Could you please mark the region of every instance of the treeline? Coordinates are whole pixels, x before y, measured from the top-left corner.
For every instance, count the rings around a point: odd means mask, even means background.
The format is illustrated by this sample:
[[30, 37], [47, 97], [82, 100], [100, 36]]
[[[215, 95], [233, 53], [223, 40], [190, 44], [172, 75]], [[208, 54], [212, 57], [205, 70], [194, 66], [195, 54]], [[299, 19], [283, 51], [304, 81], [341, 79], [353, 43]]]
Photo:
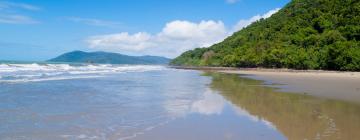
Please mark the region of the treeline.
[[333, 70], [360, 71], [360, 0], [294, 0], [268, 19], [262, 19], [235, 33], [223, 41], [208, 48], [200, 48], [186, 52], [172, 61], [171, 65], [212, 66], [245, 67], [287, 68], [296, 69], [316, 69]]

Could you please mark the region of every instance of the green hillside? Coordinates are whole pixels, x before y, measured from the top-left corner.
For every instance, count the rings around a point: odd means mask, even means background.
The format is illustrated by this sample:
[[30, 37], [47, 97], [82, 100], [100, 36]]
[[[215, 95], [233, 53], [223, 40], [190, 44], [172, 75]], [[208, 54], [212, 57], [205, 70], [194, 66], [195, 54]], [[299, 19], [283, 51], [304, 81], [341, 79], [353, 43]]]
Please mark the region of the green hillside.
[[162, 57], [154, 56], [130, 56], [121, 54], [104, 52], [90, 52], [74, 51], [72, 52], [66, 53], [59, 56], [50, 60], [47, 61], [52, 62], [62, 62], [83, 63], [89, 63], [110, 64], [150, 64], [163, 65], [167, 65], [170, 61], [170, 59]]
[[208, 48], [200, 48], [186, 52], [172, 61], [171, 65], [202, 66], [218, 66], [241, 67], [291, 68], [292, 69], [315, 69], [360, 71], [360, 0], [293, 0], [277, 13], [267, 19], [262, 19], [235, 33], [223, 41]]

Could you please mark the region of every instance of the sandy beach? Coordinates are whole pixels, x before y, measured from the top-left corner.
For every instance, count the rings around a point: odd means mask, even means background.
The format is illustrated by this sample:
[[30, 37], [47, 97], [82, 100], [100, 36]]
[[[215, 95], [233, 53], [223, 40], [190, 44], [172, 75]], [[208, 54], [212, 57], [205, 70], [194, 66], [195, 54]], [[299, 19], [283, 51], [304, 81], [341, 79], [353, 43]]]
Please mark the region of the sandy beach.
[[311, 95], [330, 99], [334, 99], [348, 101], [360, 104], [360, 72], [346, 72], [324, 71], [302, 71], [282, 69], [277, 70], [271, 69], [245, 69], [243, 70], [239, 69], [237, 70], [231, 69], [227, 70], [216, 70], [222, 73], [239, 74], [243, 76], [265, 81], [267, 83], [279, 88], [284, 91]]
[[334, 71], [312, 70], [302, 70], [280, 69], [274, 69], [252, 68], [239, 68], [217, 67], [175, 67], [173, 68], [187, 69], [208, 71], [215, 72], [227, 73], [232, 74], [238, 74], [244, 77], [265, 81], [265, 83], [271, 86], [279, 88], [279, 90], [289, 92], [311, 95], [324, 98], [331, 99], [347, 101], [360, 104], [360, 72], [346, 72]]

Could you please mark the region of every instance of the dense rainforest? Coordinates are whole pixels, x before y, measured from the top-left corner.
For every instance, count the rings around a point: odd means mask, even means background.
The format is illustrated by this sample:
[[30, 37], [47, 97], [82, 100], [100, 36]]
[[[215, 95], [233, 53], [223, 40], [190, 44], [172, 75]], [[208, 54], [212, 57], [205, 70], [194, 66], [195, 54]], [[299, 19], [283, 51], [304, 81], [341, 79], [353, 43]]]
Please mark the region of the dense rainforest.
[[184, 53], [171, 62], [172, 65], [191, 66], [215, 66], [238, 67], [256, 67], [275, 68], [308, 69], [338, 70], [347, 71], [360, 71], [360, 0], [293, 0], [278, 12], [269, 18], [260, 20], [235, 33], [224, 41], [207, 48], [198, 48]]

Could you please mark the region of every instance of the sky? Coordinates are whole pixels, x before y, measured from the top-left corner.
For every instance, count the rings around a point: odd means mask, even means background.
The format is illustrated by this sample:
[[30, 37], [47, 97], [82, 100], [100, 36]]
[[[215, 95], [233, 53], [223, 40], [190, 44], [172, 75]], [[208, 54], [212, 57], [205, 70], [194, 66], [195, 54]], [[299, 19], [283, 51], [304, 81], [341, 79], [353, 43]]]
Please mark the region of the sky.
[[55, 0], [0, 0], [0, 60], [43, 61], [57, 56], [63, 53], [76, 50], [87, 51], [100, 51], [113, 52], [131, 55], [153, 55], [173, 58], [185, 51], [200, 47], [208, 47], [221, 41], [235, 32], [260, 19], [269, 17], [287, 4], [291, 0]]

